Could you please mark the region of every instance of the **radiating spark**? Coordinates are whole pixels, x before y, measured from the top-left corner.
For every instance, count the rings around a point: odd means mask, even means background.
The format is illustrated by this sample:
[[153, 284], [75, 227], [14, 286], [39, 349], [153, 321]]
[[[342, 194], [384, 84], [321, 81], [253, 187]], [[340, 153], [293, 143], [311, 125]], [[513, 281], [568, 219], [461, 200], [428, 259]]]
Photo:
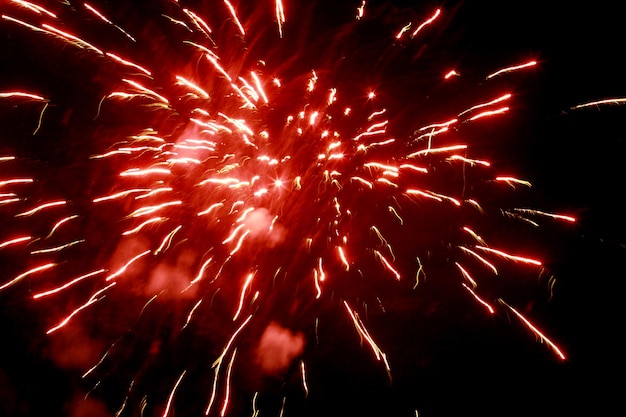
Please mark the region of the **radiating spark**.
[[283, 24], [286, 22], [285, 17], [284, 6], [282, 0], [275, 0], [275, 14], [278, 27], [279, 36], [282, 38], [283, 36]]
[[166, 236], [163, 240], [160, 246], [154, 251], [154, 255], [156, 255], [168, 249], [171, 244], [171, 242], [174, 236], [182, 227], [182, 225], [179, 225]]
[[250, 273], [247, 277], [241, 290], [239, 302], [238, 307], [232, 320], [236, 321], [240, 314], [243, 307], [243, 303], [247, 290], [251, 283], [253, 278], [254, 278], [254, 274]]
[[142, 72], [148, 76], [152, 75], [151, 71], [139, 65], [110, 52], [107, 52], [106, 55], [116, 61], [124, 65], [135, 68]]
[[480, 249], [486, 252], [492, 253], [500, 256], [504, 258], [525, 263], [541, 266], [542, 262], [534, 259], [521, 256], [513, 255], [507, 253], [503, 251], [483, 246], [476, 246], [476, 248]]
[[160, 210], [173, 206], [177, 206], [182, 204], [182, 201], [178, 200], [155, 205], [140, 208], [131, 213], [128, 217], [138, 217], [148, 215]]
[[44, 210], [55, 207], [63, 206], [67, 204], [69, 202], [62, 200], [64, 201], [54, 201], [42, 204], [24, 212], [19, 213], [14, 216], [19, 217], [23, 217], [30, 216], [43, 210]]
[[31, 2], [20, 0], [10, 0], [14, 3], [31, 10], [39, 14], [43, 13], [55, 19], [57, 18], [56, 14], [38, 5]]
[[257, 91], [260, 93], [262, 98], [265, 103], [269, 103], [268, 97], [267, 96], [262, 86], [262, 83], [259, 77], [256, 72], [252, 71], [251, 75], [255, 83]]
[[626, 98], [619, 97], [621, 98], [610, 98], [599, 100], [592, 101], [581, 104], [569, 108], [573, 110], [590, 107], [598, 107], [604, 105], [621, 105], [626, 103]]
[[491, 305], [490, 305], [477, 295], [475, 291], [471, 288], [466, 285], [467, 284], [462, 283], [463, 287], [482, 305], [486, 307], [491, 314], [495, 314], [495, 311]]
[[33, 179], [29, 178], [14, 178], [16, 179], [12, 179], [0, 181], [0, 187], [7, 185], [16, 184], [22, 184], [33, 183], [34, 181]]
[[41, 265], [33, 268], [23, 273], [8, 281], [4, 284], [0, 286], [0, 291], [5, 289], [17, 283], [23, 279], [31, 275], [50, 269], [56, 266], [56, 263], [46, 263], [48, 264]]
[[65, 31], [59, 29], [53, 26], [47, 24], [43, 24], [42, 27], [52, 34], [60, 37], [66, 40], [70, 43], [81, 48], [89, 49], [101, 55], [104, 55], [104, 52], [100, 49], [80, 38]]
[[441, 9], [437, 9], [431, 17], [425, 21], [412, 33], [412, 37], [414, 37], [426, 26], [430, 24], [434, 21], [439, 17], [441, 13]]
[[128, 390], [127, 388], [127, 393], [120, 407], [116, 413], [115, 413], [114, 417], [119, 417], [126, 408], [129, 398], [134, 386], [136, 380], [132, 380], [129, 385]]
[[25, 242], [32, 240], [32, 236], [24, 236], [15, 238], [2, 242], [0, 242], [0, 249], [20, 243]]
[[98, 298], [98, 297], [107, 290], [114, 286], [116, 282], [112, 283], [93, 294], [88, 301], [73, 311], [64, 319], [60, 323], [46, 331], [46, 334], [50, 334], [58, 330], [67, 325], [68, 322], [75, 316], [83, 310], [87, 308], [100, 300], [104, 297]]
[[193, 22], [199, 30], [203, 33], [204, 33], [207, 38], [210, 38], [210, 34], [212, 33], [212, 29], [209, 26], [202, 18], [192, 11], [188, 9], [183, 9], [183, 12], [187, 14], [192, 20]]
[[512, 211], [528, 214], [542, 216], [554, 219], [567, 221], [570, 222], [576, 222], [576, 218], [571, 216], [547, 212], [539, 210], [533, 209], [523, 209], [517, 208]]
[[186, 373], [186, 370], [184, 370], [179, 377], [175, 383], [171, 391], [167, 401], [165, 409], [163, 413], [163, 417], [167, 417], [169, 415], [169, 411], [174, 397], [174, 395], [178, 387]]
[[38, 122], [36, 127], [32, 134], [33, 136], [36, 135], [41, 128], [44, 112], [45, 112], [49, 105], [49, 104], [50, 103], [46, 102], [41, 111], [39, 115]]
[[529, 181], [519, 179], [514, 177], [508, 176], [499, 176], [495, 178], [496, 181], [500, 181], [505, 182], [511, 185], [517, 184], [522, 185], [529, 187], [533, 186], [532, 185]]
[[63, 285], [53, 289], [34, 294], [32, 299], [37, 299], [51, 295], [59, 293], [75, 285], [76, 284], [94, 276], [101, 274], [106, 271], [103, 269], [99, 269], [101, 270], [94, 271], [80, 276], [70, 281]]
[[[219, 356], [213, 364], [213, 368], [215, 369], [214, 376], [214, 381], [210, 399], [204, 415], [209, 415], [213, 405], [216, 396], [218, 379], [219, 377], [219, 372], [223, 359], [229, 351], [230, 347], [238, 335], [246, 326], [252, 318], [252, 315], [249, 315], [246, 320], [242, 322], [242, 323], [233, 334], [222, 351], [221, 355]], [[234, 361], [234, 354], [233, 359]]]
[[302, 382], [303, 388], [305, 392], [305, 398], [308, 397], [309, 391], [309, 390], [307, 382], [305, 364], [303, 360], [300, 361], [300, 366]]
[[471, 284], [474, 289], [477, 287], [477, 283], [476, 282], [467, 271], [466, 269], [461, 266], [458, 262], [454, 262], [457, 267], [461, 272], [464, 278]]
[[109, 281], [114, 279], [123, 274], [128, 268], [128, 267], [141, 258], [145, 256], [151, 252], [150, 250], [146, 250], [132, 258], [123, 266], [114, 273], [110, 274], [106, 279], [106, 281]]
[[139, 232], [146, 226], [150, 224], [155, 223], [161, 222], [166, 220], [166, 218], [160, 217], [154, 217], [156, 218], [149, 219], [143, 222], [134, 228], [123, 232], [121, 234], [122, 236], [126, 236], [138, 233]]
[[169, 187], [160, 187], [162, 188], [157, 188], [150, 191], [144, 194], [139, 195], [135, 197], [135, 200], [138, 200], [151, 197], [156, 195], [162, 193], [173, 191], [173, 188]]
[[[4, 205], [14, 203], [21, 201], [23, 200], [19, 198], [6, 198], [1, 200], [0, 201], [0, 205]], [[12, 197], [14, 196], [13, 194]]]
[[535, 334], [540, 338], [540, 340], [548, 344], [558, 357], [563, 360], [566, 360], [566, 357], [563, 353], [561, 349], [548, 338], [534, 325], [520, 313], [514, 308], [505, 302], [501, 299], [498, 300], [512, 311], [517, 317], [521, 319], [524, 324]]
[[377, 345], [360, 319], [357, 314], [350, 306], [345, 300], [343, 303], [357, 330], [360, 336], [366, 340], [370, 346], [377, 360], [383, 362], [388, 373], [388, 376], [391, 370], [385, 354]]
[[400, 274], [392, 265], [386, 258], [383, 254], [376, 250], [373, 252], [375, 253], [377, 257], [385, 267], [385, 268], [393, 274], [398, 281], [402, 279]]
[[462, 246], [460, 246], [461, 249], [472, 256], [476, 259], [480, 261], [481, 263], [487, 267], [492, 270], [493, 273], [497, 275], [498, 274], [498, 270], [497, 269], [494, 265], [478, 254], [470, 249]]
[[344, 266], [344, 267], [347, 272], [350, 268], [350, 265], [346, 257], [343, 247], [339, 246], [337, 248], [339, 256], [341, 261]]
[[24, 92], [20, 92], [14, 91], [16, 92], [0, 92], [0, 98], [12, 98], [16, 97], [25, 98], [29, 98], [38, 101], [48, 101], [48, 100], [41, 96], [35, 94]]
[[407, 195], [414, 195], [431, 199], [441, 202], [442, 200], [441, 198], [436, 196], [431, 193], [420, 190], [413, 189], [409, 189], [405, 191]]
[[127, 79], [122, 79], [122, 81], [132, 86], [143, 93], [158, 100], [167, 105], [169, 105], [169, 100], [161, 95], [152, 90], [145, 87], [139, 83], [135, 81]]
[[199, 307], [201, 304], [203, 300], [201, 298], [192, 308], [189, 313], [186, 320], [184, 326], [181, 328], [184, 329], [187, 327], [191, 320], [195, 312]]
[[44, 254], [56, 252], [58, 252], [62, 250], [84, 242], [86, 241], [83, 239], [79, 239], [65, 244], [54, 247], [43, 249], [36, 250], [30, 251], [31, 255]]
[[444, 79], [449, 79], [455, 76], [460, 76], [460, 74], [455, 70], [451, 70], [444, 75]]
[[230, 399], [230, 392], [231, 386], [230, 382], [232, 370], [237, 351], [237, 349], [234, 349], [233, 353], [229, 362], [226, 373], [226, 379], [225, 386], [226, 388], [224, 396], [224, 401], [220, 416], [225, 417]]
[[112, 200], [114, 200], [120, 198], [126, 197], [127, 195], [149, 191], [147, 188], [133, 188], [135, 189], [128, 190], [102, 197], [95, 198], [93, 201], [95, 203], [99, 203], [103, 201]]
[[479, 104], [471, 107], [465, 110], [458, 114], [459, 117], [465, 114], [481, 108], [487, 107], [510, 99], [513, 96], [509, 93], [508, 93], [499, 97], [488, 102]]
[[208, 93], [203, 89], [196, 84], [190, 81], [179, 75], [177, 75], [176, 78], [178, 82], [177, 83], [177, 84], [186, 86], [197, 93], [203, 98], [205, 99], [209, 99], [210, 97]]
[[136, 42], [136, 40], [129, 34], [118, 26], [116, 25], [107, 18], [101, 13], [92, 6], [86, 3], [84, 3], [84, 7], [88, 9], [102, 20], [107, 23], [111, 25], [117, 29], [131, 40], [131, 41]]
[[404, 34], [405, 33], [410, 29], [411, 25], [411, 23], [409, 23], [403, 27], [396, 35], [396, 39], [401, 39]]
[[485, 117], [489, 117], [505, 113], [509, 110], [509, 107], [502, 107], [500, 108], [495, 110], [485, 111], [478, 114], [468, 119], [470, 121], [472, 121], [480, 119]]
[[488, 167], [492, 165], [489, 162], [481, 160], [467, 158], [460, 155], [453, 155], [449, 157], [446, 159], [452, 161], [456, 160], [461, 161], [470, 165], [482, 165]]
[[50, 232], [45, 238], [46, 239], [50, 238], [62, 225], [70, 221], [79, 217], [78, 215], [73, 215], [64, 218], [58, 221], [53, 227]]
[[503, 74], [520, 70], [532, 67], [538, 64], [537, 63], [537, 62], [533, 60], [526, 63], [521, 64], [504, 68], [501, 69], [487, 76], [486, 79], [490, 79]]
[[454, 145], [450, 146], [435, 148], [431, 148], [417, 151], [406, 156], [409, 158], [413, 158], [419, 156], [426, 156], [432, 154], [443, 153], [447, 153], [459, 150], [463, 150], [467, 149], [467, 145]]
[[356, 18], [359, 20], [363, 18], [366, 4], [365, 0], [364, 0], [360, 3], [362, 4], [357, 8], [357, 14]]
[[245, 31], [238, 17], [237, 18], [237, 13], [234, 7], [228, 0], [224, 0], [224, 2], [228, 8], [241, 34], [241, 35], [245, 36]]
[[50, 34], [54, 34], [50, 31], [48, 31], [32, 25], [28, 23], [18, 19], [12, 17], [7, 15], [1, 15], [2, 19], [18, 24], [32, 30], [36, 32], [41, 32]]
[[415, 282], [416, 280], [414, 287], [413, 285], [413, 289], [417, 288], [420, 282], [420, 277], [424, 277], [425, 280], [426, 276], [421, 260], [417, 257], [416, 259], [418, 266], [418, 270], [416, 271]]

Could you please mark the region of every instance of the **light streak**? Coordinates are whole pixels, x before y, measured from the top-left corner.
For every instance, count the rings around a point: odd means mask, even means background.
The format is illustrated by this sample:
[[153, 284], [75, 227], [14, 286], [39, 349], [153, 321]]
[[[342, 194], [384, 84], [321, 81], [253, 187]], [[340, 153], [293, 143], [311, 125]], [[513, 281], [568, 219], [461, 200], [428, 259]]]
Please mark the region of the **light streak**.
[[16, 217], [23, 217], [30, 216], [43, 210], [44, 210], [55, 207], [63, 206], [67, 204], [67, 201], [54, 201], [42, 204], [24, 212], [23, 212], [16, 214]]
[[35, 94], [23, 92], [0, 92], [0, 98], [12, 98], [17, 97], [24, 98], [28, 98], [39, 101], [48, 101], [43, 97]]
[[179, 225], [166, 236], [163, 240], [160, 246], [154, 251], [154, 255], [156, 255], [168, 249], [171, 244], [171, 242], [174, 236], [182, 227], [182, 225]]
[[54, 13], [38, 5], [31, 2], [20, 0], [11, 0], [12, 2], [22, 6], [23, 7], [31, 10], [39, 14], [43, 13], [47, 15], [52, 18], [56, 19], [58, 17]]
[[590, 107], [598, 107], [604, 105], [621, 105], [626, 103], [626, 98], [618, 97], [620, 98], [610, 98], [592, 101], [584, 103], [572, 107], [569, 109], [575, 110]]
[[50, 253], [54, 252], [58, 252], [62, 250], [84, 242], [86, 241], [84, 239], [80, 239], [65, 244], [54, 247], [43, 249], [36, 250], [30, 251], [31, 255], [42, 254]]
[[367, 341], [371, 348], [377, 360], [383, 362], [388, 373], [388, 375], [391, 370], [385, 354], [378, 346], [369, 333], [367, 329], [363, 324], [358, 315], [346, 301], [343, 303], [359, 334], [362, 337]]
[[32, 299], [37, 299], [51, 295], [57, 294], [75, 285], [76, 284], [94, 276], [101, 274], [106, 271], [103, 269], [99, 269], [101, 270], [94, 271], [80, 276], [70, 281], [63, 285], [53, 289], [34, 294]]
[[229, 10], [240, 32], [242, 36], [245, 36], [245, 31], [238, 17], [237, 18], [237, 13], [234, 7], [228, 0], [224, 0], [224, 2]]
[[46, 331], [48, 335], [62, 328], [68, 324], [70, 320], [83, 310], [87, 308], [100, 300], [104, 297], [98, 298], [98, 297], [107, 290], [112, 287], [117, 283], [115, 282], [112, 283], [93, 294], [88, 301], [73, 311], [64, 319], [60, 323]]
[[166, 220], [166, 218], [160, 217], [154, 217], [156, 218], [149, 219], [143, 222], [134, 228], [123, 232], [121, 234], [122, 236], [126, 236], [138, 233], [139, 232], [146, 226], [153, 223], [157, 223], [162, 222]]
[[414, 37], [425, 27], [433, 22], [439, 17], [441, 13], [441, 9], [437, 9], [431, 17], [420, 24], [412, 34], [412, 37]]
[[300, 366], [302, 382], [303, 388], [305, 392], [305, 397], [308, 397], [309, 391], [306, 375], [306, 373], [305, 364], [303, 360], [300, 361]]
[[163, 415], [163, 417], [168, 417], [169, 413], [174, 396], [177, 389], [186, 373], [186, 370], [181, 373], [181, 374], [175, 383], [170, 393]]
[[494, 314], [495, 312], [494, 308], [489, 304], [479, 297], [474, 290], [466, 285], [466, 284], [462, 283], [463, 286], [474, 298], [476, 300], [487, 309], [490, 313], [490, 314]]
[[241, 290], [238, 307], [232, 320], [236, 321], [240, 314], [243, 307], [244, 298], [249, 287], [254, 277], [254, 273], [250, 273], [247, 277]]
[[499, 176], [495, 178], [496, 181], [500, 181], [505, 182], [510, 185], [519, 184], [519, 185], [523, 185], [527, 187], [531, 187], [531, 183], [528, 181], [509, 176]]
[[469, 118], [468, 120], [471, 121], [477, 120], [485, 117], [489, 117], [505, 113], [509, 110], [509, 107], [502, 107], [500, 108], [495, 110], [485, 111], [478, 114]]
[[43, 24], [42, 26], [47, 32], [60, 37], [68, 41], [69, 43], [81, 48], [89, 49], [101, 55], [104, 55], [104, 52], [100, 49], [76, 36], [52, 26], [47, 24]]
[[275, 12], [279, 35], [282, 39], [283, 35], [283, 24], [286, 22], [285, 17], [284, 6], [282, 0], [275, 0]]
[[2, 242], [0, 242], [0, 249], [20, 243], [29, 241], [33, 238], [30, 236], [24, 236], [15, 238]]
[[46, 239], [50, 238], [62, 225], [70, 221], [79, 217], [78, 215], [73, 215], [64, 218], [58, 221], [53, 227], [50, 232], [45, 238]]
[[8, 281], [4, 284], [0, 285], [0, 291], [5, 289], [16, 284], [20, 281], [29, 276], [55, 267], [58, 264], [52, 263], [47, 263], [33, 268], [26, 271], [12, 279]]
[[383, 254], [378, 251], [374, 251], [377, 257], [385, 267], [388, 271], [389, 271], [395, 276], [396, 280], [400, 281], [401, 280], [401, 276], [400, 274], [385, 257]]
[[4, 180], [0, 181], [0, 187], [3, 186], [14, 184], [24, 184], [33, 183], [34, 181], [33, 179], [29, 178], [16, 178], [14, 179]]
[[478, 249], [501, 256], [501, 257], [515, 261], [541, 266], [542, 262], [534, 259], [516, 255], [512, 255], [500, 250], [495, 249], [483, 246], [476, 246]]
[[530, 330], [540, 338], [540, 340], [548, 344], [558, 357], [563, 360], [566, 360], [566, 357], [560, 348], [553, 342], [548, 338], [534, 325], [517, 310], [505, 302], [501, 299], [498, 300], [512, 311]]
[[137, 69], [142, 72], [148, 76], [152, 75], [151, 71], [137, 64], [123, 58], [117, 55], [110, 52], [106, 52], [106, 55], [116, 61], [123, 65], [125, 65]]
[[487, 107], [510, 99], [513, 96], [509, 93], [507, 93], [499, 97], [488, 102], [479, 104], [471, 107], [465, 110], [458, 114], [459, 117], [465, 114], [481, 108]]
[[493, 73], [489, 74], [485, 79], [489, 79], [508, 73], [533, 67], [538, 64], [535, 60], [525, 63], [504, 68], [503, 68]]
[[564, 221], [571, 222], [576, 222], [576, 218], [572, 216], [547, 212], [539, 210], [533, 209], [523, 209], [517, 208], [512, 211], [528, 214], [541, 216]]
[[226, 390], [224, 397], [224, 400], [220, 415], [221, 417], [225, 416], [227, 411], [230, 398], [231, 383], [230, 382], [232, 370], [237, 350], [238, 349], [234, 349], [233, 353], [229, 362], [226, 373], [226, 380], [225, 384]]
[[150, 250], [146, 250], [130, 259], [129, 261], [115, 272], [109, 275], [106, 279], [106, 281], [109, 281], [114, 279], [120, 276], [125, 273], [128, 268], [135, 262], [141, 258], [145, 256], [151, 252]]

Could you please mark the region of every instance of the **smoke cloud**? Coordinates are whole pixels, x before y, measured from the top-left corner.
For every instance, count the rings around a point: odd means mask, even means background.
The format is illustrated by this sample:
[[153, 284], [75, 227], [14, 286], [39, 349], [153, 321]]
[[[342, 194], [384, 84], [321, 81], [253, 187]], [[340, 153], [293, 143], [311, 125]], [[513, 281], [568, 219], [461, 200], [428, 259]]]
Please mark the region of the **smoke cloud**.
[[288, 329], [283, 327], [273, 321], [267, 326], [260, 339], [256, 352], [257, 362], [260, 368], [265, 374], [273, 376], [279, 376], [287, 370], [291, 366], [295, 359], [303, 353], [306, 342], [304, 335], [299, 332], [295, 333]]

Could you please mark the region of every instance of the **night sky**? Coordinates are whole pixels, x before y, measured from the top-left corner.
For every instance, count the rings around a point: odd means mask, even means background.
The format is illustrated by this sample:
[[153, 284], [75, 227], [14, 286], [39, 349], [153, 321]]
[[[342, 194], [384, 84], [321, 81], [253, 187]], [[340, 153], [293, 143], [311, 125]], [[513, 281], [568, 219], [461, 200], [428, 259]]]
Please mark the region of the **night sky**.
[[[622, 55], [624, 37], [618, 6], [601, 3], [472, 1], [442, 2], [379, 1], [381, 20], [395, 10], [415, 10], [415, 16], [427, 16], [441, 6], [444, 20], [424, 37], [424, 46], [409, 54], [409, 47], [396, 43], [380, 61], [380, 74], [371, 79], [396, 94], [390, 104], [397, 135], [410, 134], [409, 122], [448, 103], [455, 107], [488, 86], [480, 76], [519, 62], [538, 61], [538, 67], [514, 79], [515, 107], [505, 122], [467, 130], [469, 147], [493, 161], [499, 171], [531, 181], [532, 190], [520, 189], [519, 205], [576, 216], [576, 225], [549, 224], [530, 234], [499, 231], [495, 234], [539, 252], [556, 284], [550, 289], [545, 275], [517, 273], [513, 268], [506, 280], [526, 280], [506, 288], [511, 298], [527, 299], [523, 310], [562, 347], [568, 359], [561, 361], [548, 346], [527, 330], [513, 314], [482, 315], [463, 291], [455, 288], [447, 299], [440, 296], [447, 284], [436, 284], [436, 275], [450, 270], [434, 265], [426, 284], [411, 292], [382, 287], [385, 310], [373, 308], [367, 325], [391, 362], [391, 381], [367, 345], [360, 346], [352, 323], [336, 319], [336, 310], [322, 309], [320, 315], [319, 346], [307, 355], [309, 395], [304, 398], [296, 362], [283, 378], [253, 380], [241, 369], [236, 377], [253, 387], [262, 386], [266, 396], [259, 402], [260, 416], [279, 416], [282, 395], [288, 398], [284, 416], [416, 416], [520, 416], [611, 415], [622, 409], [623, 341], [622, 285], [626, 255], [626, 227], [623, 199], [626, 106], [613, 105], [573, 110], [576, 105], [600, 99], [626, 97], [626, 84]], [[80, 354], [65, 338], [53, 343], [45, 334], [46, 305], [33, 306], [27, 281], [0, 294], [0, 416], [113, 416], [121, 389], [111, 383], [103, 393], [109, 404], [95, 396], [78, 405], [89, 388], [80, 381], [81, 372], [49, 359], [58, 351]], [[40, 83], [60, 71], [52, 56], [47, 64], [50, 74], [23, 64], [46, 56], [46, 51], [29, 51], [32, 41], [23, 41], [15, 27], [0, 20], [0, 92], [27, 85], [29, 77]], [[314, 16], [310, 27], [290, 28], [300, 36], [320, 37], [343, 22], [344, 10], [354, 10], [358, 2], [330, 10], [322, 2], [292, 7]], [[70, 125], [71, 139], [53, 136], [38, 149], [29, 150], [13, 140], [18, 131], [32, 129], [32, 124], [0, 114], [0, 151], [39, 154], [55, 147], [50, 141], [71, 142], [78, 136]], [[200, 364], [187, 378], [197, 377], [198, 384], [188, 385], [171, 416], [199, 415], [194, 403], [204, 407], [213, 375], [199, 375]], [[171, 356], [171, 363], [143, 373], [152, 384], [151, 395], [167, 397], [186, 357]], [[360, 34], [355, 63], [344, 63], [347, 73], [368, 56], [367, 43], [388, 42], [373, 34]], [[462, 76], [445, 85], [433, 85], [430, 76], [441, 68], [456, 68]], [[195, 355], [203, 349], [189, 337], [170, 347], [175, 355]], [[245, 392], [233, 399], [232, 416], [252, 415]], [[20, 260], [1, 257], [0, 284]], [[336, 58], [330, 51], [328, 56], [312, 54], [304, 65]], [[177, 317], [156, 314], [148, 317], [165, 326]], [[57, 163], [56, 167], [80, 170], [85, 167], [70, 160]], [[2, 229], [15, 230], [0, 205]], [[100, 86], [71, 87], [92, 93], [99, 100]], [[122, 364], [111, 367], [109, 379], [126, 372]], [[58, 91], [64, 81], [46, 80], [50, 92]], [[397, 28], [402, 19], [384, 21], [383, 27]], [[144, 359], [130, 352], [123, 359], [133, 363]], [[215, 360], [213, 346], [210, 357], [197, 359], [204, 365]], [[78, 345], [88, 337], [76, 331]], [[75, 52], [65, 50], [62, 58], [67, 59]], [[201, 10], [202, 1], [188, 3]], [[132, 340], [143, 349], [144, 339]], [[77, 178], [76, 188], [85, 185]], [[291, 12], [287, 1], [287, 22]], [[206, 333], [220, 330], [207, 327]], [[0, 170], [0, 180], [8, 173]]]

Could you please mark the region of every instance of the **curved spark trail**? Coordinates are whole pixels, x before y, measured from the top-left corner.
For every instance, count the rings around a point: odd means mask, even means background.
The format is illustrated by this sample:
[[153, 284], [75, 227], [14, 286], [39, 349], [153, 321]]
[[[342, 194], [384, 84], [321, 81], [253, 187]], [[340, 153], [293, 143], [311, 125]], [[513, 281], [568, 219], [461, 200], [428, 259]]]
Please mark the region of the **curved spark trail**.
[[[542, 222], [575, 222], [573, 216], [511, 206], [497, 198], [518, 186], [531, 186], [525, 179], [500, 174], [465, 142], [465, 129], [508, 116], [516, 100], [515, 92], [488, 90], [462, 106], [452, 105], [447, 113], [417, 115], [409, 131], [385, 104], [393, 94], [361, 74], [358, 58], [352, 65], [333, 62], [335, 50], [319, 57], [319, 45], [295, 30], [309, 18], [290, 13], [297, 5], [278, 1], [252, 6], [224, 0], [191, 9], [176, 0], [150, 3], [158, 12], [146, 13], [146, 7], [106, 3], [9, 1], [1, 5], [1, 28], [25, 45], [42, 45], [27, 62], [10, 62], [34, 77], [23, 85], [2, 85], [0, 109], [21, 118], [17, 138], [4, 138], [0, 152], [0, 215], [6, 227], [0, 232], [0, 260], [8, 265], [0, 281], [2, 296], [28, 296], [45, 309], [48, 338], [61, 337], [69, 328], [92, 329], [97, 346], [82, 366], [93, 393], [118, 391], [117, 414], [135, 415], [148, 409], [173, 416], [184, 392], [196, 393], [203, 414], [225, 416], [237, 407], [234, 395], [245, 371], [282, 379], [295, 375], [307, 398], [316, 390], [307, 360], [317, 335], [320, 312], [331, 309], [352, 328], [355, 345], [361, 342], [392, 379], [393, 363], [367, 322], [368, 310], [385, 307], [374, 290], [383, 286], [418, 292], [424, 279], [451, 282], [482, 315], [514, 314], [524, 328], [549, 346], [559, 360], [567, 355], [520, 310], [493, 291], [489, 284], [512, 265], [526, 273], [542, 275], [544, 262], [513, 243], [490, 239], [489, 221], [539, 226]], [[438, 8], [386, 29], [384, 50], [418, 47], [447, 12]], [[354, 34], [377, 20], [365, 1], [356, 5], [346, 24]], [[536, 60], [492, 71], [479, 81], [487, 83], [534, 70]], [[166, 391], [144, 394], [153, 375], [151, 366], [169, 369]], [[429, 262], [449, 265], [440, 278], [429, 274]], [[256, 415], [261, 392], [251, 387], [250, 403]], [[193, 349], [194, 356], [163, 362], [184, 349]], [[446, 83], [462, 77], [459, 72], [441, 69]], [[110, 370], [124, 369], [120, 382], [113, 382]], [[200, 394], [192, 381], [201, 380], [210, 387]], [[29, 66], [48, 64], [53, 75]], [[55, 53], [67, 72], [54, 67]], [[605, 104], [599, 100], [576, 108]], [[72, 85], [75, 78], [89, 84]]]

